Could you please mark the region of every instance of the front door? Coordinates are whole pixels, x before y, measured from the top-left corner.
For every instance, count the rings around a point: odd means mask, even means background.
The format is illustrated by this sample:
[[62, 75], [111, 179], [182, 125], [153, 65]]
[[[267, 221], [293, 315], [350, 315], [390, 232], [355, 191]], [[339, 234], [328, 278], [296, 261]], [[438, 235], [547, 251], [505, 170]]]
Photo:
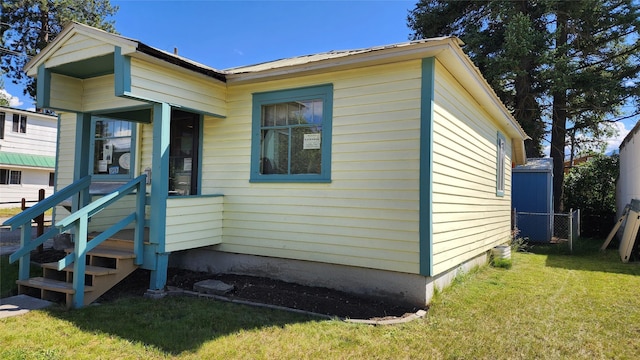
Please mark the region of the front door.
[[200, 127], [200, 115], [176, 109], [172, 109], [171, 115], [170, 132], [169, 179], [169, 194], [180, 196], [194, 195], [198, 194], [198, 180], [200, 157], [199, 151]]

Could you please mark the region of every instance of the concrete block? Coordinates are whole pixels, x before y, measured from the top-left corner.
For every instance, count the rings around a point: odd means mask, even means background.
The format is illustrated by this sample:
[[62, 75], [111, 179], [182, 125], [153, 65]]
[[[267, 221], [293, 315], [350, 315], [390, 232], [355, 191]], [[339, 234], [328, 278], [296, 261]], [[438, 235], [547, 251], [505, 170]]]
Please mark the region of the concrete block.
[[202, 293], [217, 295], [224, 295], [230, 292], [234, 289], [234, 285], [230, 285], [218, 280], [204, 280], [194, 284], [194, 291]]

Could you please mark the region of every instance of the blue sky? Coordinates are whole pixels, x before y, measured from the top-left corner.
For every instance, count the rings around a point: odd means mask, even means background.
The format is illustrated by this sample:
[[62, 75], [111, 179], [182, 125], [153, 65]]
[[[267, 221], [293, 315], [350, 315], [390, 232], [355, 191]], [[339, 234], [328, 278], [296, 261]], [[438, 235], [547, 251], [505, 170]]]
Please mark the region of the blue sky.
[[[110, 0], [112, 4], [120, 7], [115, 17], [116, 30], [123, 36], [133, 38], [151, 46], [172, 52], [176, 47], [180, 55], [218, 69], [223, 69], [290, 57], [334, 50], [361, 48], [407, 41], [411, 32], [406, 23], [407, 14], [415, 5], [416, 1], [392, 0], [329, 0], [307, 1], [299, 0], [277, 1], [273, 0], [241, 1], [208, 0], [192, 1]], [[22, 88], [5, 79], [6, 90], [12, 97], [12, 106], [24, 109], [33, 108], [33, 102], [22, 94]], [[633, 119], [617, 124], [620, 134], [610, 141], [610, 149], [615, 149], [638, 119]]]

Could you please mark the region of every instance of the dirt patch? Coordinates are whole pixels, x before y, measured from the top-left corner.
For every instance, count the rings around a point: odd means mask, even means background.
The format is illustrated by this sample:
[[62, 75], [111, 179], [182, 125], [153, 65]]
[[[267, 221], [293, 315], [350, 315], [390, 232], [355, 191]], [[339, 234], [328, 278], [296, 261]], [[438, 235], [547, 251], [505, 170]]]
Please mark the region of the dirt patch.
[[[202, 280], [211, 279], [218, 280], [234, 286], [234, 290], [225, 296], [229, 298], [302, 310], [320, 314], [356, 319], [368, 319], [377, 318], [400, 317], [415, 313], [419, 309], [411, 306], [368, 297], [364, 297], [349, 293], [321, 287], [306, 286], [262, 277], [228, 274], [211, 274], [191, 271], [175, 268], [168, 268], [167, 286], [175, 287], [186, 290], [192, 290], [195, 283]], [[103, 295], [98, 301], [105, 302], [128, 296], [142, 296], [148, 288], [149, 282], [149, 270], [138, 269], [119, 284]], [[31, 255], [32, 261], [41, 263], [56, 261], [65, 256], [63, 251], [46, 250], [42, 255], [35, 252]]]

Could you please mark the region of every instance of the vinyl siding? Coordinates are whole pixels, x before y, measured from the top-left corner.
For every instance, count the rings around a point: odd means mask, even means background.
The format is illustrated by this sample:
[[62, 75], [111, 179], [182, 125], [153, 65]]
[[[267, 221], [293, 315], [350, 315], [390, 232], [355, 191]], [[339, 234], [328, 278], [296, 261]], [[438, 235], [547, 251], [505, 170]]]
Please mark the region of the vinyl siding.
[[201, 111], [224, 116], [226, 112], [225, 97], [225, 85], [211, 78], [181, 69], [172, 69], [138, 59], [131, 58], [131, 94], [140, 98], [180, 105], [180, 106]]
[[213, 197], [191, 197], [169, 198], [167, 202], [167, 219], [165, 233], [166, 244], [165, 250], [169, 252], [206, 246], [218, 244], [222, 241], [222, 228], [223, 196]]
[[76, 78], [54, 73], [51, 73], [51, 83], [49, 93], [50, 98], [49, 100], [51, 108], [60, 109], [64, 109], [70, 111], [82, 111], [82, 106], [83, 84], [82, 80]]
[[617, 204], [618, 216], [621, 216], [625, 206], [629, 204], [632, 199], [640, 199], [640, 166], [640, 121], [638, 123], [625, 139], [620, 147], [619, 154], [620, 173], [617, 185]]
[[433, 134], [433, 215], [433, 274], [437, 275], [487, 250], [496, 245], [507, 241], [510, 233], [511, 169], [511, 142], [507, 139], [507, 152], [505, 162], [505, 192], [503, 197], [496, 195], [497, 132], [500, 130], [490, 117], [441, 64], [436, 62]]
[[[28, 113], [14, 112], [6, 108], [0, 108], [0, 112], [5, 113], [4, 134], [4, 138], [0, 140], [0, 151], [4, 152], [34, 155], [51, 156], [55, 155], [57, 130], [57, 119], [54, 117]], [[27, 119], [26, 133], [13, 132], [13, 114], [26, 115]], [[46, 182], [48, 185], [48, 177]]]
[[[203, 193], [224, 193], [223, 243], [215, 247], [223, 251], [306, 260], [416, 273], [419, 267], [418, 218], [420, 95], [421, 61], [400, 63], [248, 85], [229, 86], [229, 110], [227, 119], [204, 118]], [[249, 183], [250, 162], [252, 93], [316, 85], [332, 83], [334, 87], [332, 144], [332, 182], [327, 184], [291, 183]]]
[[114, 86], [114, 75], [111, 74], [87, 79], [83, 80], [83, 86], [84, 90], [82, 94], [83, 111], [88, 112], [118, 108], [122, 108], [133, 107], [147, 104], [142, 102], [119, 97], [115, 97]]
[[96, 57], [113, 53], [114, 45], [110, 44], [98, 39], [81, 34], [76, 34], [71, 37], [58, 49], [53, 54], [46, 62], [46, 66], [50, 68], [61, 65], [71, 63], [80, 59], [86, 59]]
[[[59, 113], [60, 121], [58, 151], [58, 157], [56, 163], [56, 174], [57, 180], [56, 187], [56, 191], [60, 190], [67, 186], [73, 182], [76, 135], [76, 114], [72, 113]], [[58, 206], [55, 210], [55, 220], [57, 221], [62, 219], [68, 215], [68, 211], [62, 207]]]

